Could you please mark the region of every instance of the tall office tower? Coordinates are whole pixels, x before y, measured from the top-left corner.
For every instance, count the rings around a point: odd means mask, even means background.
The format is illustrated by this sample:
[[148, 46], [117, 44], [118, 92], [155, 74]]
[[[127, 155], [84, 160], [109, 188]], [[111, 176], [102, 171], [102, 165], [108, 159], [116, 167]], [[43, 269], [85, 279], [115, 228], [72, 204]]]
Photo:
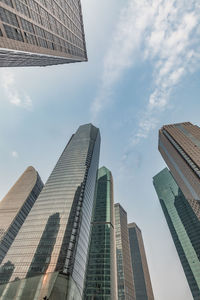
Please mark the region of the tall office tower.
[[114, 225], [114, 214], [113, 191], [113, 182], [111, 173], [106, 167], [99, 168], [98, 175], [95, 206], [93, 211], [92, 226], [90, 246], [85, 288], [84, 299], [90, 300], [94, 299], [115, 300], [117, 299], [117, 284], [116, 261], [116, 257]]
[[31, 209], [41, 191], [43, 187], [43, 184], [38, 173], [34, 168], [30, 166], [25, 171], [10, 190], [4, 198], [0, 202], [0, 264], [8, 251], [15, 238]]
[[159, 150], [164, 159], [168, 166], [174, 178], [196, 214], [200, 221], [200, 153], [200, 128], [188, 122], [184, 123], [181, 123], [163, 126], [159, 132]]
[[117, 266], [118, 288], [118, 300], [136, 300], [135, 293], [133, 275], [130, 250], [128, 230], [127, 219], [127, 214], [126, 212], [118, 202], [115, 206], [115, 226], [116, 246]]
[[86, 61], [87, 57], [80, 0], [0, 0], [0, 67], [33, 66], [43, 66], [75, 62]]
[[195, 300], [200, 300], [200, 243], [199, 239], [200, 235], [200, 224], [198, 219], [187, 200], [184, 196], [181, 190], [174, 179], [172, 175], [167, 168], [165, 168], [153, 178], [153, 183], [159, 199], [167, 222], [175, 245], [177, 251], [189, 285], [190, 289]]
[[128, 223], [129, 238], [130, 248], [131, 254], [132, 266], [134, 282], [136, 298], [136, 300], [154, 300], [153, 292], [151, 282], [145, 251], [143, 242], [142, 235], [140, 228], [134, 223], [130, 223], [129, 225]]
[[72, 136], [57, 163], [16, 238], [4, 259], [2, 263], [1, 272], [1, 283], [8, 281], [9, 276], [9, 284], [0, 285], [0, 292], [1, 300], [12, 299], [40, 300], [43, 299], [55, 300], [60, 299], [82, 299], [83, 285], [84, 283], [89, 241], [93, 205], [96, 180], [98, 167], [100, 144], [100, 135], [99, 130], [89, 123], [79, 127], [76, 133]]

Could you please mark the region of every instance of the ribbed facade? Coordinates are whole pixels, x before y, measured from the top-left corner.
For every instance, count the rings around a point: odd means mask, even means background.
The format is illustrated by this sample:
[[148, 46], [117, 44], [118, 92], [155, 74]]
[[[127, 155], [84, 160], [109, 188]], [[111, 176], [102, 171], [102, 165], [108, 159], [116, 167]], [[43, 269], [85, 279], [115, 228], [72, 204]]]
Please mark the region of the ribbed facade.
[[159, 150], [161, 154], [168, 166], [179, 187], [190, 204], [193, 210], [199, 219], [200, 221], [200, 128], [188, 122], [184, 123], [180, 123], [168, 125], [163, 126], [159, 132]]
[[90, 300], [94, 299], [113, 300], [117, 300], [117, 288], [116, 283], [117, 283], [115, 243], [114, 230], [114, 214], [113, 191], [113, 181], [111, 172], [106, 167], [101, 167], [98, 172], [97, 188], [96, 193], [96, 199], [93, 213], [92, 224], [91, 238], [89, 254], [85, 287], [84, 299]]
[[[18, 233], [25, 220], [43, 187], [43, 183], [40, 178], [39, 174], [37, 172], [34, 168], [30, 166], [25, 171], [10, 190], [7, 194], [0, 202], [0, 265]], [[1, 272], [0, 274], [0, 281], [1, 279]]]
[[165, 168], [153, 178], [153, 183], [162, 207], [169, 228], [177, 251], [189, 285], [190, 289], [195, 300], [199, 300], [200, 298], [200, 228], [200, 224], [198, 219], [187, 200], [184, 196], [181, 190], [174, 179], [172, 175], [167, 168]]
[[134, 223], [130, 223], [129, 225], [128, 223], [129, 239], [131, 255], [132, 266], [134, 282], [135, 290], [136, 300], [154, 300], [153, 292], [151, 282], [145, 251], [142, 235], [140, 228]]
[[[85, 125], [80, 126], [76, 133], [72, 136], [46, 183], [31, 212], [27, 218], [12, 246], [8, 252], [2, 264], [6, 264], [9, 261], [14, 266], [9, 281], [26, 278], [27, 281], [19, 280], [20, 284], [15, 292], [13, 299], [20, 293], [20, 299], [43, 299], [44, 295], [52, 299], [62, 299], [63, 295], [76, 299], [80, 299], [82, 294], [85, 275], [87, 257], [95, 188], [98, 167], [100, 144], [100, 135], [99, 130], [89, 123]], [[6, 287], [8, 295], [12, 292], [12, 283], [10, 283], [10, 290]], [[34, 284], [30, 284], [33, 277]], [[56, 289], [52, 289], [55, 283]]]
[[0, 67], [29, 66], [42, 66], [75, 62], [82, 61], [86, 61], [87, 57], [80, 0], [0, 0]]
[[115, 206], [115, 226], [116, 248], [117, 269], [118, 285], [118, 300], [136, 300], [135, 295], [133, 275], [132, 269], [131, 258], [129, 239], [128, 232], [127, 217], [127, 213], [118, 202]]

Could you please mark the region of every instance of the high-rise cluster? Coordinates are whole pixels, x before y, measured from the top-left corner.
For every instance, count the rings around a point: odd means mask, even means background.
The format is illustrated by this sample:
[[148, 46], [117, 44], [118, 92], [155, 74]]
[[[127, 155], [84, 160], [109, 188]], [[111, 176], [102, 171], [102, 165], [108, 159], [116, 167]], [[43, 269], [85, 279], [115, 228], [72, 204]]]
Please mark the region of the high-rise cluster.
[[168, 125], [163, 126], [159, 132], [159, 150], [170, 170], [166, 168], [159, 173], [153, 178], [153, 182], [172, 236], [174, 242], [188, 282], [190, 289], [195, 300], [200, 299], [200, 212], [200, 128], [188, 122]]
[[[154, 300], [151, 282], [141, 230], [134, 222], [128, 224], [127, 213], [119, 203], [114, 204], [113, 187], [113, 179], [111, 171], [105, 167], [99, 168], [100, 140], [100, 130], [90, 123], [79, 127], [67, 144], [45, 185], [34, 167], [28, 167], [0, 203], [0, 300]], [[81, 0], [0, 0], [0, 67], [45, 66], [76, 62], [87, 61], [87, 55], [81, 5]], [[159, 150], [169, 169], [165, 168], [152, 179], [156, 191], [194, 299], [200, 300], [200, 128], [187, 122], [162, 126], [159, 132]]]
[[0, 299], [25, 300], [59, 300], [65, 299], [74, 300], [98, 300], [102, 299], [107, 300], [153, 300], [153, 295], [141, 232], [135, 223], [127, 224], [127, 214], [120, 204], [114, 204], [113, 193], [113, 180], [111, 172], [105, 167], [98, 169], [100, 148], [100, 130], [91, 124], [86, 124], [79, 127], [75, 134], [73, 134], [44, 186], [38, 174], [32, 166], [28, 168], [0, 203], [0, 228], [1, 232], [0, 249]]

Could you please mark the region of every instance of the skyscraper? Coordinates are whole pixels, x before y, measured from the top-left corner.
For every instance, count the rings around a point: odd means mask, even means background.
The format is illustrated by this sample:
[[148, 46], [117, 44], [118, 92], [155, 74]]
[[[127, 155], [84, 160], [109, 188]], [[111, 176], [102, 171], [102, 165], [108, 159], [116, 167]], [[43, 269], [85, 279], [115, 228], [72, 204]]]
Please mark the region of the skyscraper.
[[13, 242], [15, 238], [23, 223], [31, 209], [41, 191], [43, 187], [43, 184], [38, 173], [34, 168], [30, 166], [25, 171], [10, 190], [7, 194], [0, 202], [0, 263], [1, 263]]
[[127, 219], [127, 213], [118, 202], [115, 206], [115, 225], [116, 247], [117, 265], [118, 287], [118, 300], [136, 300], [135, 295], [133, 275], [132, 269], [130, 249], [128, 232]]
[[200, 223], [196, 215], [174, 179], [172, 175], [166, 167], [165, 169], [153, 177], [153, 183], [157, 193], [159, 199], [167, 222], [175, 245], [177, 251], [189, 285], [190, 289], [195, 300], [199, 300], [200, 298], [200, 228]]
[[61, 0], [57, 1], [53, 0], [0, 0], [0, 67], [29, 66], [43, 66], [83, 61], [87, 61], [87, 57], [80, 0]]
[[140, 228], [134, 223], [133, 223], [128, 224], [129, 239], [131, 255], [132, 266], [134, 282], [135, 290], [136, 300], [154, 300], [153, 292], [151, 282], [145, 251], [143, 242], [142, 235]]
[[190, 204], [195, 213], [200, 221], [200, 128], [188, 122], [184, 123], [179, 123], [170, 125], [166, 125], [161, 128], [159, 132], [159, 150], [161, 154], [168, 166], [176, 182], [182, 191], [184, 195]]
[[117, 299], [117, 284], [116, 261], [114, 229], [114, 214], [113, 191], [113, 182], [111, 173], [106, 167], [101, 167], [98, 172], [97, 188], [96, 193], [96, 199], [93, 213], [92, 224], [91, 239], [88, 262], [86, 279], [84, 299], [90, 300], [94, 299], [115, 300]]
[[[65, 297], [78, 300], [82, 298], [83, 288], [84, 283], [90, 231], [95, 188], [98, 167], [100, 144], [100, 134], [98, 129], [91, 124], [87, 124], [79, 127], [77, 131], [71, 138], [54, 168], [34, 206], [23, 225], [14, 242], [4, 259], [2, 263], [0, 272], [4, 274], [5, 278], [1, 277], [3, 282], [7, 281], [7, 273], [9, 272], [9, 284], [0, 285], [0, 291], [1, 299], [33, 299], [65, 299]], [[5, 265], [9, 263], [8, 267]]]

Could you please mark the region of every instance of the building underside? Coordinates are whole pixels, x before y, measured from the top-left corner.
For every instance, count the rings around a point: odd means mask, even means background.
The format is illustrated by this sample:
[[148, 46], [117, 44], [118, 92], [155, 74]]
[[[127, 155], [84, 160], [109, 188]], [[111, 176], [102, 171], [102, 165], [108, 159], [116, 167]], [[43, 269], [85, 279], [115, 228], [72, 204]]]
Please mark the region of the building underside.
[[65, 57], [61, 57], [34, 53], [7, 49], [0, 49], [0, 67], [16, 67], [37, 66], [44, 66], [62, 64], [78, 62], [82, 61], [77, 58]]

